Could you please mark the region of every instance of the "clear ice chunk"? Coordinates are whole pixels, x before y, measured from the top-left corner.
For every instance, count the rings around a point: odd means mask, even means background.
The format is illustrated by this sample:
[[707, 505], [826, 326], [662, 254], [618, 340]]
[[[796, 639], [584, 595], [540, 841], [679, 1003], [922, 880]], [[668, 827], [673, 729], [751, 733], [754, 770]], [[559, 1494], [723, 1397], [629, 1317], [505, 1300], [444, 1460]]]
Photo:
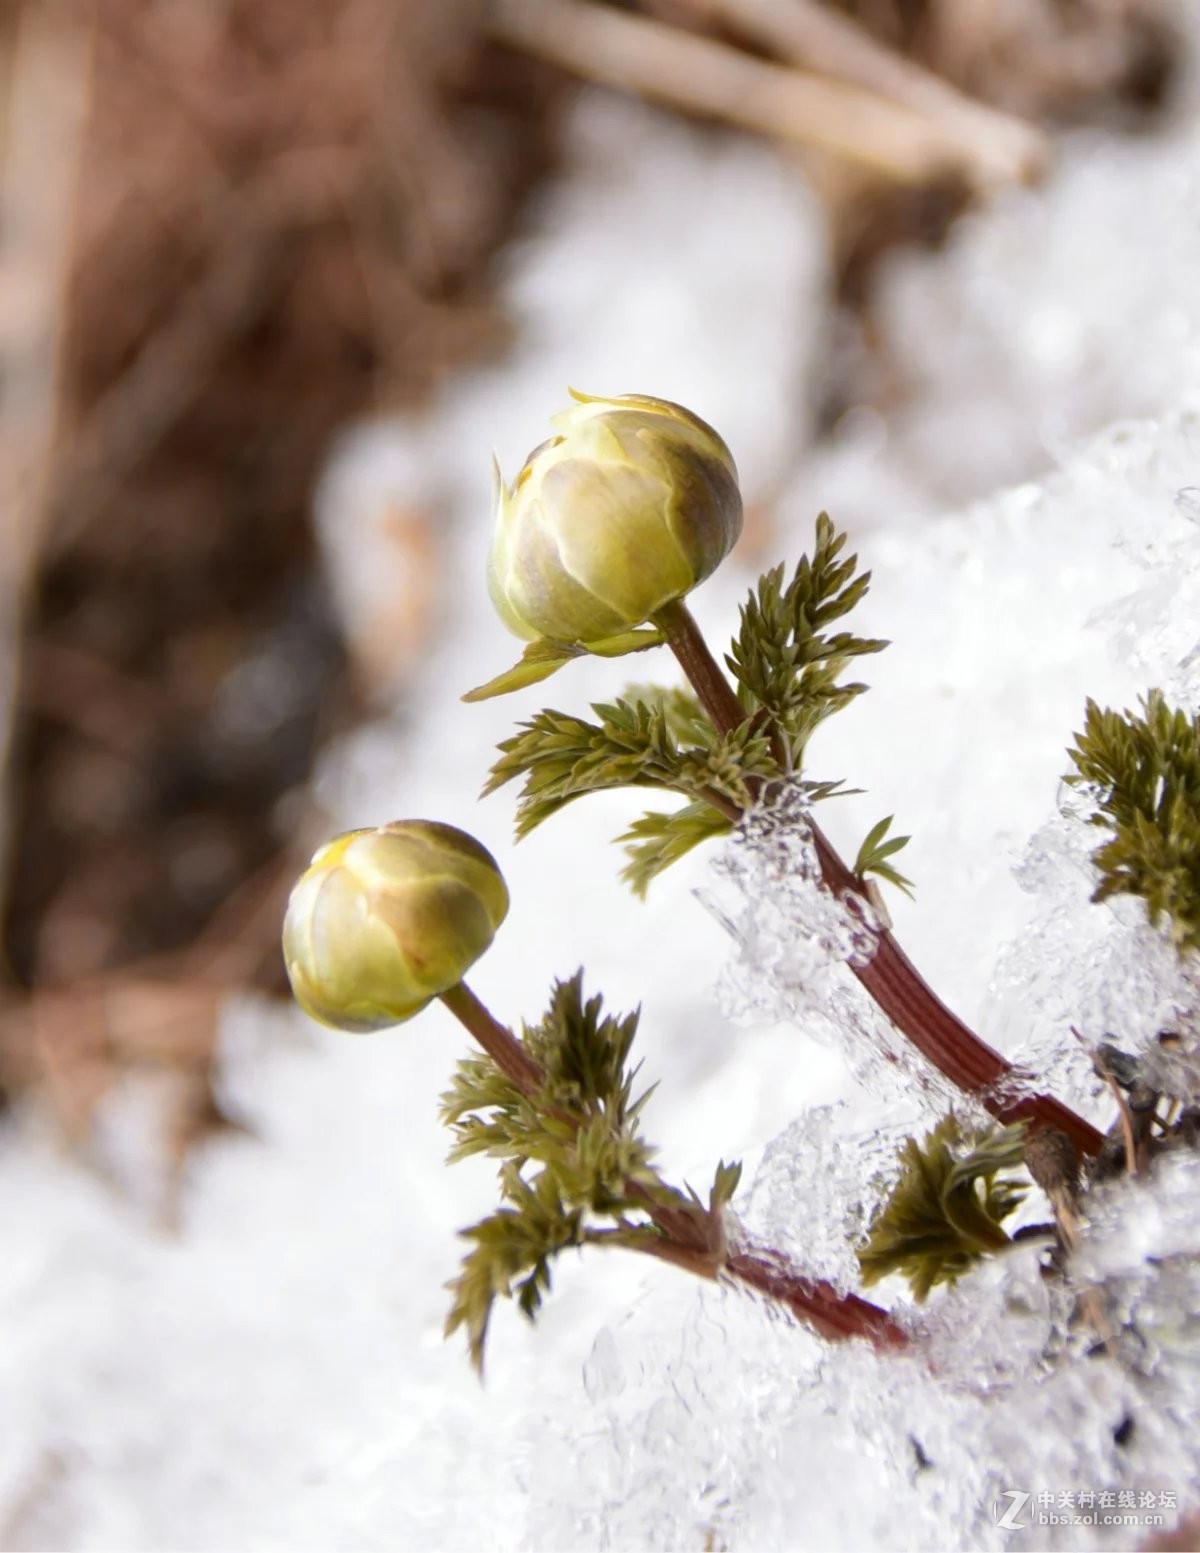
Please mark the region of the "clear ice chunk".
[[758, 1243], [770, 1245], [807, 1274], [827, 1281], [842, 1292], [857, 1288], [861, 1282], [856, 1255], [880, 1206], [889, 1194], [899, 1169], [899, 1150], [912, 1129], [906, 1125], [884, 1124], [865, 1132], [853, 1126], [851, 1109], [845, 1102], [810, 1108], [767, 1146], [744, 1204], [739, 1204], [739, 1218]]
[[856, 1082], [884, 1098], [906, 1097], [932, 1118], [963, 1097], [895, 1028], [853, 976], [853, 969], [870, 963], [885, 923], [865, 895], [853, 892], [836, 897], [823, 881], [814, 843], [805, 785], [797, 782], [749, 813], [711, 865], [715, 883], [696, 894], [737, 946], [718, 978], [717, 999], [726, 1016], [742, 1023], [789, 1021], [818, 1041], [840, 1049]]

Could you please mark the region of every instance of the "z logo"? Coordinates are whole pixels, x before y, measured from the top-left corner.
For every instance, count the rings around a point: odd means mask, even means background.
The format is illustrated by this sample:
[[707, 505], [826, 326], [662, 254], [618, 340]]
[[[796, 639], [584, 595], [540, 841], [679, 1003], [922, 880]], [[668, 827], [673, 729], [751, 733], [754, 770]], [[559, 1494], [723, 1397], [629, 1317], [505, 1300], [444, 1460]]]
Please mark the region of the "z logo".
[[[1031, 1499], [1031, 1493], [1024, 1491], [1008, 1490], [1003, 1492], [993, 1506], [993, 1515], [999, 1528], [1007, 1530], [1020, 1530], [1030, 1523], [1016, 1519]], [[1009, 1505], [1001, 1512], [1003, 1500], [1009, 1500]]]

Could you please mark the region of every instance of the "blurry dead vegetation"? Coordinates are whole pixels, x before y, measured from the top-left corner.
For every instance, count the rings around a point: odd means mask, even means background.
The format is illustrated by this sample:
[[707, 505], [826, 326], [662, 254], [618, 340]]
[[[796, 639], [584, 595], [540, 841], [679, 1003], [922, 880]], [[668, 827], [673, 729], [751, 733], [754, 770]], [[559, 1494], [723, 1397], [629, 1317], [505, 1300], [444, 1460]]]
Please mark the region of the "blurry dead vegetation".
[[[831, 210], [843, 293], [860, 297], [865, 264], [889, 242], [938, 236], [963, 203], [1046, 167], [1049, 124], [1154, 107], [1164, 92], [1175, 47], [1167, 7], [1152, 0], [711, 0], [189, 0], [8, 0], [0, 9], [0, 468], [5, 512], [0, 557], [0, 728], [7, 739], [0, 1097], [43, 1099], [74, 1145], [88, 1146], [107, 1098], [137, 1073], [171, 1079], [164, 1181], [176, 1180], [189, 1145], [223, 1120], [213, 1088], [216, 1011], [231, 989], [278, 987], [277, 927], [283, 892], [306, 842], [305, 784], [319, 739], [355, 717], [355, 682], [317, 574], [307, 504], [330, 437], [352, 417], [421, 401], [449, 369], [501, 348], [505, 330], [488, 293], [488, 264], [554, 151], [556, 107], [569, 75], [585, 77], [793, 145]], [[410, 563], [423, 573], [403, 595], [420, 616], [390, 636], [418, 653], [437, 581], [437, 537], [427, 517]]]
[[898, 241], [937, 241], [964, 206], [1005, 183], [1039, 178], [1050, 162], [1049, 126], [1081, 121], [1134, 123], [1162, 104], [1182, 45], [1170, 5], [1162, 0], [625, 0], [494, 0], [494, 32], [510, 44], [578, 74], [708, 118], [722, 120], [793, 145], [830, 212], [841, 293], [861, 304], [865, 274], [878, 252]]
[[212, 1083], [217, 1007], [232, 988], [280, 986], [277, 943], [282, 897], [306, 841], [304, 792], [318, 738], [354, 716], [354, 690], [316, 568], [307, 506], [330, 437], [356, 415], [420, 401], [450, 367], [500, 347], [504, 326], [488, 299], [487, 265], [549, 153], [554, 91], [547, 70], [487, 43], [470, 0], [9, 0], [0, 10], [0, 145], [5, 243], [0, 252], [0, 459], [7, 497], [0, 574], [14, 683], [5, 799], [4, 999], [0, 1006], [0, 1090], [47, 1100], [73, 1143], [88, 1144], [104, 1100], [131, 1071], [170, 1075], [172, 1164], [220, 1118]]

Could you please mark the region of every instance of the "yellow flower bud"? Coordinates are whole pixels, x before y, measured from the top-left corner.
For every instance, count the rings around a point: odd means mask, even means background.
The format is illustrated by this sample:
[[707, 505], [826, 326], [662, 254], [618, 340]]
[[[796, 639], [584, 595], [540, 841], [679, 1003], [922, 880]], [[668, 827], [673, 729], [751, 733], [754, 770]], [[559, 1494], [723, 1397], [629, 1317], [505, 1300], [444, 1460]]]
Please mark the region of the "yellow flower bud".
[[456, 827], [429, 821], [406, 821], [348, 832], [319, 849], [291, 893], [283, 929], [283, 953], [294, 996], [309, 1016], [339, 1029], [362, 1032], [398, 1024], [416, 1015], [433, 998], [457, 985], [471, 965], [487, 950], [508, 909], [508, 891], [494, 859], [479, 843]]
[[532, 452], [510, 490], [496, 471], [496, 528], [489, 568], [489, 587], [498, 612], [516, 635], [575, 643], [600, 641], [640, 625], [665, 605], [684, 596], [714, 571], [742, 532], [742, 506], [733, 457], [719, 435], [696, 415], [673, 403], [640, 395], [598, 399], [572, 392], [575, 405], [551, 419], [557, 435]]

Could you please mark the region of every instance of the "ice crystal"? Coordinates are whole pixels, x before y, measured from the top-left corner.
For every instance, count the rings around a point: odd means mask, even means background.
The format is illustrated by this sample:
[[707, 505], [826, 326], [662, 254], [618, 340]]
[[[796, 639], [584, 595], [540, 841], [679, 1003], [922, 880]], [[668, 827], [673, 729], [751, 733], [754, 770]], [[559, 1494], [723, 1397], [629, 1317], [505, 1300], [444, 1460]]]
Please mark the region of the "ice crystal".
[[767, 1146], [746, 1203], [739, 1211], [743, 1223], [761, 1243], [770, 1244], [813, 1277], [825, 1279], [843, 1291], [858, 1287], [861, 1281], [855, 1253], [899, 1171], [899, 1149], [909, 1129], [902, 1125], [882, 1125], [865, 1132], [854, 1128], [848, 1104], [813, 1107]]
[[[839, 898], [823, 883], [805, 803], [805, 789], [800, 783], [749, 812], [713, 866], [716, 874], [732, 888], [727, 894], [712, 892], [702, 898], [742, 948], [747, 979], [765, 971], [797, 985], [823, 986], [838, 964], [866, 965], [874, 953], [881, 924], [878, 915], [864, 896], [849, 894]], [[745, 996], [749, 1004], [755, 995], [747, 989]]]
[[[880, 1356], [861, 1343], [822, 1348], [732, 1293], [692, 1295], [683, 1312], [666, 1296], [641, 1308], [637, 1325], [620, 1336], [621, 1372], [631, 1383], [598, 1387], [589, 1372], [612, 1369], [613, 1333], [602, 1331], [583, 1374], [588, 1400], [573, 1435], [556, 1442], [575, 1488], [569, 1505], [543, 1494], [534, 1519], [536, 1545], [678, 1546], [702, 1544], [762, 1548], [832, 1547], [1121, 1548], [1149, 1534], [1154, 1523], [1070, 1525], [1080, 1496], [1134, 1496], [1134, 1508], [1171, 1526], [1200, 1489], [1200, 1443], [1188, 1423], [1200, 1405], [1200, 1262], [1194, 1250], [1200, 1230], [1200, 1161], [1190, 1154], [1163, 1160], [1148, 1179], [1124, 1180], [1096, 1192], [1082, 1246], [1065, 1279], [1046, 1275], [1046, 1241], [1026, 1241], [974, 1269], [952, 1290], [906, 1318], [916, 1340], [908, 1354]], [[791, 1129], [769, 1151], [751, 1196], [772, 1198], [788, 1155], [795, 1180], [807, 1183], [828, 1126], [816, 1120], [810, 1128]], [[1015, 1496], [1022, 1511], [1009, 1529], [997, 1526]], [[1106, 1346], [1098, 1336], [1100, 1318], [1120, 1335]], [[839, 1483], [837, 1494], [813, 1486]]]
[[851, 971], [870, 962], [884, 924], [866, 895], [850, 892], [838, 897], [823, 883], [801, 783], [749, 813], [711, 865], [716, 884], [696, 894], [737, 945], [718, 980], [717, 996], [725, 1015], [740, 1022], [789, 1021], [818, 1041], [838, 1047], [857, 1082], [883, 1097], [906, 1096], [931, 1116], [942, 1114], [958, 1092], [900, 1035], [856, 981]]
[[[1174, 142], [1131, 140], [1102, 150], [1086, 135], [1064, 145], [1054, 189], [1004, 203], [993, 219], [964, 223], [942, 267], [934, 271], [908, 254], [897, 254], [883, 271], [874, 322], [911, 373], [921, 374], [923, 391], [890, 431], [910, 461], [936, 468], [942, 489], [962, 497], [1026, 477], [1065, 447], [1120, 417], [1151, 414], [1184, 398], [1200, 376], [1200, 326], [1193, 277], [1200, 247], [1200, 195], [1194, 115], [1187, 115]], [[1099, 239], [1107, 244], [1102, 279], [1088, 257]], [[1140, 319], [1139, 342], [1129, 340], [1124, 320]], [[944, 435], [951, 418], [963, 429], [961, 438]], [[1164, 261], [1148, 267], [1138, 255], [1164, 254]], [[1194, 469], [1177, 484], [1196, 484]]]
[[1151, 1053], [1162, 1063], [1174, 1058], [1181, 1080], [1191, 1043], [1164, 1051], [1159, 1035], [1192, 1031], [1200, 1004], [1197, 987], [1166, 930], [1150, 925], [1142, 901], [1117, 896], [1097, 906], [1090, 901], [1098, 878], [1088, 859], [1101, 834], [1085, 824], [1069, 809], [1037, 832], [1016, 872], [1020, 883], [1036, 893], [1037, 907], [1027, 927], [999, 956], [984, 1031], [988, 1039], [1008, 1052], [1032, 1086], [1049, 1090], [1076, 1107], [1092, 1111], [1105, 1086], [1089, 1055], [1103, 1041], [1130, 1052]]
[[609, 1398], [619, 1396], [626, 1386], [626, 1377], [619, 1347], [611, 1328], [605, 1327], [598, 1333], [589, 1356], [583, 1368], [583, 1383], [590, 1401], [597, 1404]]
[[1142, 688], [1159, 687], [1171, 702], [1193, 712], [1200, 707], [1200, 564], [1200, 486], [1182, 483], [1200, 467], [1200, 412], [1189, 408], [1157, 420], [1116, 428], [1093, 442], [1093, 449], [1105, 462], [1118, 464], [1122, 500], [1117, 506], [1116, 544], [1144, 573], [1139, 587], [1095, 612], [1093, 624], [1111, 635], [1127, 668], [1133, 671]]

